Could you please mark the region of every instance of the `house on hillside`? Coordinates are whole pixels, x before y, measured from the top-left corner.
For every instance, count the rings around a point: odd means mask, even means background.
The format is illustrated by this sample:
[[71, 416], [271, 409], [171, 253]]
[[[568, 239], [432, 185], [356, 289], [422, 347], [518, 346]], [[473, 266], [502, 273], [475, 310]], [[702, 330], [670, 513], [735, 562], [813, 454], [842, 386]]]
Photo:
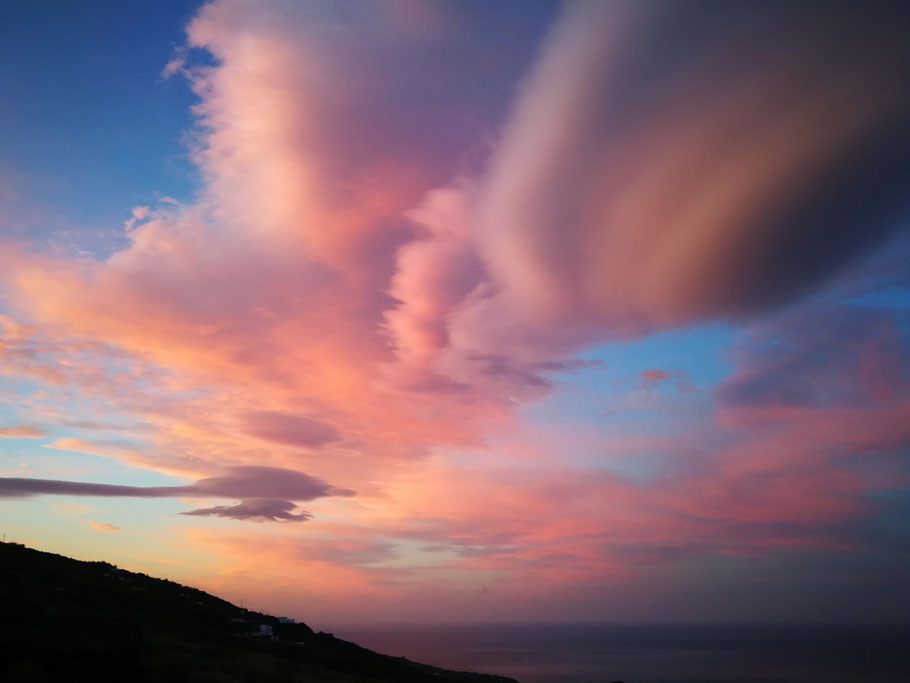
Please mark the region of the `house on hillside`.
[[271, 623], [259, 620], [251, 620], [235, 618], [231, 620], [234, 625], [235, 632], [242, 636], [274, 639], [273, 627]]

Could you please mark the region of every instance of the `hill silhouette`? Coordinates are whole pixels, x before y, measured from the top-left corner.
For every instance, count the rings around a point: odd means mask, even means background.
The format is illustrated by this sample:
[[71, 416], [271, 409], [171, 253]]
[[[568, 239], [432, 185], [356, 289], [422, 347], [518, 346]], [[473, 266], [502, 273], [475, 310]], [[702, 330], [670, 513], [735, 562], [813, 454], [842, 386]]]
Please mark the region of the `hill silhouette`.
[[517, 683], [506, 677], [449, 671], [377, 653], [298, 623], [283, 623], [276, 617], [244, 609], [197, 589], [118, 568], [106, 562], [85, 562], [11, 543], [0, 543], [0, 669], [0, 681], [27, 683], [74, 681], [157, 683], [199, 682], [212, 683], [376, 683], [380, 682], [413, 683], [448, 681], [459, 683]]

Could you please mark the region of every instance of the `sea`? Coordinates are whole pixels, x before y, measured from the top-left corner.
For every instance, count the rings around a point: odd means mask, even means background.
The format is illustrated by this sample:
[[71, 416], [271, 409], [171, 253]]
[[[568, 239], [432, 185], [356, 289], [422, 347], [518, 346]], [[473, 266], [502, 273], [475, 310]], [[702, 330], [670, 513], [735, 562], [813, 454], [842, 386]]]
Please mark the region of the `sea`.
[[334, 635], [376, 651], [448, 669], [504, 675], [525, 683], [713, 683], [910, 683], [910, 626], [728, 625], [554, 624], [460, 625], [383, 626], [348, 626], [334, 630]]

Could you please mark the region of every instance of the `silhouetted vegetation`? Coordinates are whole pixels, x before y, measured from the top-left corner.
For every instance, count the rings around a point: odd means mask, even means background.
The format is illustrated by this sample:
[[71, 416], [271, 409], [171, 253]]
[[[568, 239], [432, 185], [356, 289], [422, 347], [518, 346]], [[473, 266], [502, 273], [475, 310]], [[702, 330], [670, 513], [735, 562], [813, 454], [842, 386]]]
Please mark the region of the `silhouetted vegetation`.
[[229, 683], [329, 682], [342, 683], [451, 681], [469, 683], [507, 683], [513, 679], [472, 673], [452, 672], [376, 653], [324, 633], [317, 633], [304, 624], [282, 623], [275, 617], [244, 609], [197, 589], [121, 569], [104, 562], [84, 562], [4, 542], [0, 546], [0, 650], [0, 681], [31, 683], [88, 680], [101, 682], [174, 683], [182, 682]]

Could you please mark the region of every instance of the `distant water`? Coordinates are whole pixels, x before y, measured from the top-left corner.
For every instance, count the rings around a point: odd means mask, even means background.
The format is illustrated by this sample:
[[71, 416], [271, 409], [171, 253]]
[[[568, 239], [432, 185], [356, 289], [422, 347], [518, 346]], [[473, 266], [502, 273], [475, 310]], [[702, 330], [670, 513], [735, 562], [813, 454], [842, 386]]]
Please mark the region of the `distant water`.
[[638, 683], [910, 683], [910, 626], [905, 627], [654, 625], [459, 625], [455, 626], [383, 627], [347, 627], [336, 630], [335, 635], [377, 651], [445, 668], [506, 675], [525, 683], [606, 683], [616, 680]]

